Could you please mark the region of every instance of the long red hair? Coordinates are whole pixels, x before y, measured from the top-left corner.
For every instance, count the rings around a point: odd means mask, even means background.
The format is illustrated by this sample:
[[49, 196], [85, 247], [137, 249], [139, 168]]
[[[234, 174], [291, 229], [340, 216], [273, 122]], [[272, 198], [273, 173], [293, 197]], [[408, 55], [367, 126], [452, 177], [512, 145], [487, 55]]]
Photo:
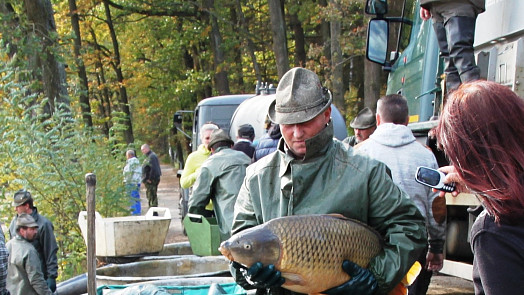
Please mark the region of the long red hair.
[[444, 149], [450, 161], [468, 188], [477, 193], [488, 212], [494, 216], [497, 222], [501, 221], [513, 223], [524, 220], [524, 100], [517, 95], [507, 87], [493, 82], [480, 80], [464, 84], [450, 95], [447, 101], [436, 131], [439, 143]]

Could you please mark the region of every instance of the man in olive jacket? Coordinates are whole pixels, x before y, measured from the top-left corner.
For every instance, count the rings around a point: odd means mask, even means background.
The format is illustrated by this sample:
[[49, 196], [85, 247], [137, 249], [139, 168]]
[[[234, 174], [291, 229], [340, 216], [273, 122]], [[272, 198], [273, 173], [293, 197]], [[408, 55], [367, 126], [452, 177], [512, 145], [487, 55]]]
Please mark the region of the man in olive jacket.
[[234, 207], [239, 190], [245, 175], [247, 166], [250, 164], [251, 160], [245, 153], [232, 149], [233, 142], [224, 130], [220, 129], [212, 131], [209, 144], [212, 154], [202, 165], [201, 169], [193, 188], [193, 192], [189, 199], [189, 212], [204, 215], [206, 206], [212, 199], [214, 206], [214, 210], [220, 230], [221, 240], [223, 241], [229, 238], [231, 234], [231, 227], [233, 219], [233, 213]]
[[158, 207], [158, 203], [157, 190], [160, 180], [161, 174], [161, 169], [157, 155], [151, 150], [149, 144], [143, 144], [141, 147], [141, 151], [146, 157], [144, 160], [142, 167], [142, 181], [146, 188], [146, 196], [148, 200], [148, 204], [149, 208], [154, 207]]
[[[235, 207], [232, 234], [279, 217], [293, 215], [338, 213], [363, 222], [377, 230], [385, 239], [384, 249], [371, 261], [368, 269], [364, 269], [353, 263], [346, 261], [340, 266], [352, 277], [346, 284], [322, 292], [328, 294], [386, 294], [398, 284], [422, 252], [426, 242], [425, 219], [407, 195], [394, 184], [385, 165], [367, 157], [354, 154], [352, 148], [333, 138], [333, 125], [330, 118], [332, 98], [330, 92], [322, 87], [317, 74], [302, 68], [293, 68], [283, 76], [277, 88], [276, 99], [269, 108], [269, 116], [273, 122], [280, 124], [283, 137], [276, 152], [265, 157], [248, 167]], [[270, 289], [270, 294], [291, 294], [292, 292], [279, 287], [285, 282], [273, 265], [261, 266], [259, 262], [247, 270], [233, 262], [231, 270], [237, 282], [245, 288]]]
[[56, 279], [58, 275], [57, 252], [58, 248], [54, 232], [54, 226], [47, 218], [39, 214], [37, 207], [34, 206], [32, 196], [30, 192], [24, 189], [21, 189], [16, 192], [13, 199], [12, 206], [15, 207], [17, 214], [11, 222], [9, 229], [11, 240], [17, 235], [17, 221], [20, 215], [25, 213], [31, 215], [38, 225], [38, 232], [35, 238], [31, 240], [31, 242], [38, 253], [40, 260], [41, 270], [50, 289], [54, 292], [56, 289]]
[[30, 242], [36, 238], [38, 228], [38, 224], [31, 215], [24, 213], [19, 215], [16, 221], [16, 236], [7, 243], [7, 247], [9, 254], [8, 267], [7, 288], [11, 295], [51, 295], [52, 293], [45, 281], [44, 276], [41, 270], [40, 260], [37, 251]]

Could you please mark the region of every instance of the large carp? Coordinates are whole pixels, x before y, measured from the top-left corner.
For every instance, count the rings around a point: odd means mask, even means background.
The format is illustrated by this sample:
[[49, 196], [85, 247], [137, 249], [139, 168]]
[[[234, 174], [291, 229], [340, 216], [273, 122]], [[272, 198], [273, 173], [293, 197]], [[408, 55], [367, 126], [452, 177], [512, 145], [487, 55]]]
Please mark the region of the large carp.
[[[264, 265], [273, 264], [277, 270], [280, 270], [286, 281], [282, 287], [295, 292], [310, 294], [316, 294], [342, 284], [350, 279], [349, 275], [342, 269], [343, 260], [349, 260], [364, 268], [368, 267], [371, 259], [381, 251], [383, 246], [383, 240], [380, 234], [372, 228], [361, 222], [336, 214], [328, 215], [299, 215], [276, 218], [258, 226], [241, 231], [222, 243], [219, 248], [220, 252], [228, 259], [249, 267], [259, 261]], [[395, 294], [402, 294], [406, 288], [403, 285], [395, 288]]]

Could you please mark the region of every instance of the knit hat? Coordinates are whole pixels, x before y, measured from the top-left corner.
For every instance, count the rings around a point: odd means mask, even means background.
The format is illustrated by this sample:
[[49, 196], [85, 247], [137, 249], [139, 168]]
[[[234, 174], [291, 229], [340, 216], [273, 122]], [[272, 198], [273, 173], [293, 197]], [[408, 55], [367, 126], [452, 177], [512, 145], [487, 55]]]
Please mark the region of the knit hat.
[[238, 135], [239, 138], [242, 138], [252, 140], [255, 136], [255, 132], [253, 126], [249, 124], [244, 124], [240, 126], [239, 126], [237, 135]]

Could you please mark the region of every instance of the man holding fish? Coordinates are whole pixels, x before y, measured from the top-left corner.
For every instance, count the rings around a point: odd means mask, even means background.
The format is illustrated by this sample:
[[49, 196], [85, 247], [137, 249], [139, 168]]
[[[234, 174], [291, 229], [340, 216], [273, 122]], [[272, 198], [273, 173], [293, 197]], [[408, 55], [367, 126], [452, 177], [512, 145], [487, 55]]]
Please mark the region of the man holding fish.
[[[329, 294], [387, 294], [399, 284], [426, 245], [425, 219], [408, 196], [394, 184], [385, 165], [367, 157], [354, 154], [352, 147], [346, 147], [339, 141], [333, 138], [333, 126], [330, 118], [332, 97], [330, 92], [322, 86], [316, 73], [303, 68], [293, 68], [283, 76], [277, 88], [276, 99], [269, 107], [269, 117], [275, 123], [280, 124], [283, 138], [279, 142], [277, 151], [249, 166], [236, 203], [232, 231], [238, 237], [245, 230], [283, 216], [322, 214], [338, 214], [338, 219], [351, 218], [369, 226], [377, 232], [383, 245], [366, 266], [344, 259], [342, 264], [331, 266], [349, 278], [346, 282], [319, 292]], [[278, 256], [278, 263], [265, 265], [259, 261], [251, 265], [243, 265], [237, 262], [232, 262], [232, 272], [238, 283], [246, 289], [268, 290], [269, 294], [293, 294], [290, 290], [310, 290], [295, 288], [291, 285], [305, 284], [300, 265], [293, 265], [290, 269], [283, 266], [290, 258], [287, 254]], [[307, 256], [314, 264], [326, 264], [327, 257], [336, 257], [339, 253], [318, 254], [328, 250], [322, 247], [298, 247], [294, 252], [299, 252], [298, 256]], [[357, 238], [351, 239], [343, 232], [334, 231], [334, 242], [342, 248], [345, 244], [356, 243], [358, 247], [366, 249], [367, 245]], [[221, 247], [222, 253], [232, 261], [240, 251], [226, 242]], [[310, 222], [314, 224], [306, 235], [313, 239], [322, 240], [320, 223]], [[269, 247], [261, 247], [261, 257], [287, 252]], [[243, 245], [244, 250], [256, 250], [258, 240]], [[328, 273], [318, 272], [314, 276], [322, 278]], [[280, 247], [286, 247], [286, 241], [280, 241]], [[305, 219], [304, 228], [312, 225]], [[338, 247], [328, 247], [330, 251], [337, 251]], [[262, 240], [269, 238], [263, 235]]]

